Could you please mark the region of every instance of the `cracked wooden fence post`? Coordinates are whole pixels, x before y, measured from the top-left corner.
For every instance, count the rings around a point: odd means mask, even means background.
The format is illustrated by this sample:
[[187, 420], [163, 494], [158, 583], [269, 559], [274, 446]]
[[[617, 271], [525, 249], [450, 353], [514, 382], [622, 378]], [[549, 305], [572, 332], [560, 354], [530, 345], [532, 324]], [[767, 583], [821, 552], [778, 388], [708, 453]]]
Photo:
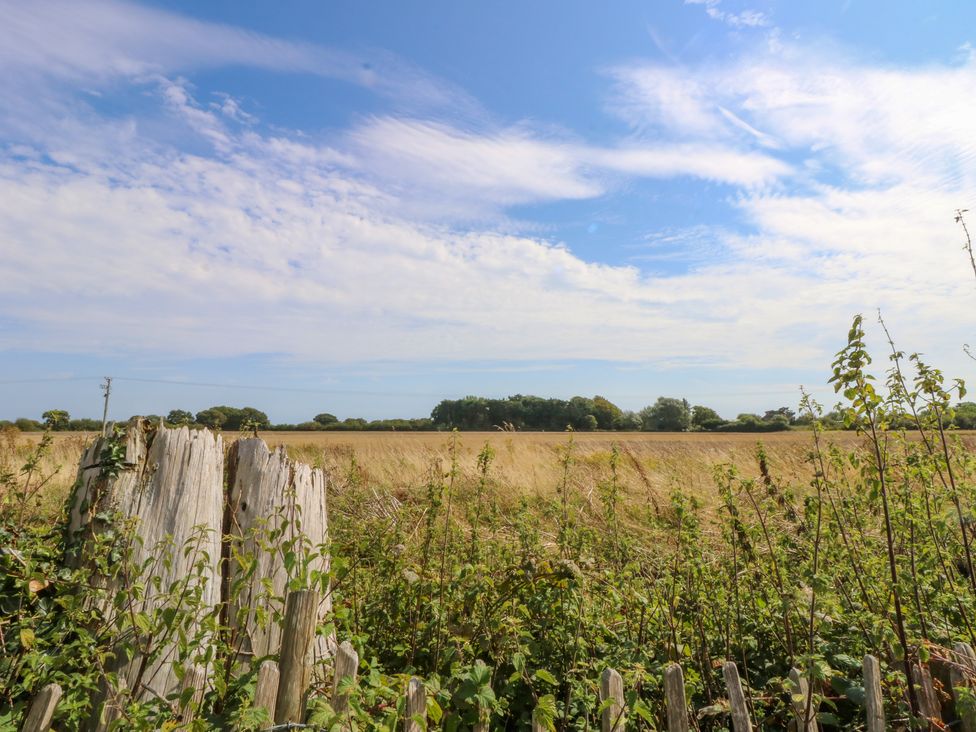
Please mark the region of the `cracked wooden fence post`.
[[357, 675], [359, 658], [357, 653], [349, 641], [344, 641], [339, 645], [335, 658], [335, 667], [333, 688], [332, 707], [336, 713], [343, 713], [348, 712], [350, 691], [341, 691], [340, 687], [346, 679], [350, 679], [355, 685]]
[[55, 683], [51, 683], [42, 688], [42, 689], [33, 700], [22, 728], [22, 732], [46, 732], [50, 729], [54, 714], [62, 695], [62, 687]]
[[689, 732], [688, 715], [682, 668], [679, 664], [673, 663], [666, 668], [664, 674], [664, 684], [666, 700], [668, 727], [669, 732]]
[[972, 679], [976, 672], [976, 654], [968, 643], [956, 642], [953, 646], [955, 664], [950, 669], [950, 675], [953, 697], [963, 732], [976, 732], [976, 709], [967, 708], [965, 704], [960, 703], [962, 695], [959, 691], [972, 689]]
[[742, 687], [736, 664], [730, 660], [723, 664], [723, 673], [729, 697], [730, 711], [735, 732], [751, 732], [752, 728], [750, 714]]
[[623, 682], [619, 673], [615, 669], [608, 668], [601, 674], [600, 689], [600, 701], [603, 708], [602, 717], [602, 732], [623, 732], [625, 725]]
[[279, 664], [280, 675], [274, 720], [276, 724], [303, 723], [305, 694], [310, 680], [311, 670], [308, 665], [308, 653], [314, 637], [317, 623], [320, 598], [316, 590], [301, 590], [288, 593], [286, 605]]
[[863, 659], [863, 683], [865, 691], [866, 723], [867, 732], [885, 732], [885, 718], [881, 682], [880, 664], [877, 658], [870, 654], [866, 654]]
[[426, 691], [422, 680], [418, 678], [414, 677], [409, 680], [407, 691], [405, 710], [404, 732], [421, 732], [426, 727], [417, 722], [418, 718], [426, 720]]
[[792, 668], [789, 673], [789, 679], [792, 685], [791, 696], [791, 702], [796, 718], [796, 726], [797, 732], [817, 732], [818, 726], [816, 719], [818, 709], [818, 705], [815, 700], [811, 698], [811, 692], [807, 679], [801, 675], [798, 669]]
[[[122, 437], [99, 438], [83, 453], [76, 485], [69, 503], [68, 535], [73, 554], [69, 561], [82, 568], [90, 563], [89, 551], [99, 533], [119, 530], [118, 522], [130, 522], [138, 540], [130, 543], [128, 561], [132, 568], [146, 566], [144, 577], [92, 577], [92, 584], [108, 589], [107, 598], [126, 597], [131, 605], [121, 609], [148, 627], [157, 611], [165, 607], [186, 615], [179, 618], [180, 632], [205, 644], [203, 617], [219, 604], [221, 596], [219, 573], [224, 487], [222, 438], [206, 430], [172, 429], [137, 419], [129, 423]], [[181, 691], [181, 680], [177, 677], [178, 641], [175, 631], [157, 631], [154, 637], [151, 629], [137, 640], [132, 656], [118, 653], [112, 669], [135, 701], [172, 697]], [[112, 696], [104, 681], [93, 700], [94, 710], [86, 729], [105, 730], [101, 708]], [[147, 589], [138, 599], [127, 591], [126, 582], [141, 582]], [[111, 600], [99, 601], [97, 609], [107, 616], [116, 612]], [[184, 604], [185, 597], [195, 597], [193, 606]], [[150, 660], [144, 656], [147, 648], [152, 648]]]
[[[273, 655], [279, 651], [283, 629], [273, 616], [284, 611], [282, 603], [290, 577], [281, 559], [280, 552], [268, 547], [268, 537], [274, 532], [282, 535], [273, 542], [279, 547], [285, 544], [293, 545], [297, 553], [312, 552], [307, 571], [327, 575], [330, 564], [329, 555], [320, 550], [328, 541], [328, 523], [326, 497], [326, 480], [323, 470], [290, 460], [282, 446], [272, 451], [261, 438], [248, 438], [235, 441], [229, 449], [227, 461], [227, 500], [224, 531], [236, 551], [254, 561], [253, 571], [242, 584], [236, 581], [245, 570], [230, 557], [228, 588], [235, 586], [235, 596], [229, 597], [228, 622], [238, 638], [237, 652], [241, 661]], [[335, 645], [334, 637], [316, 636], [310, 651], [313, 665], [332, 656]], [[331, 594], [326, 587], [318, 586], [322, 590], [317, 616], [326, 617], [331, 610]], [[259, 622], [258, 606], [272, 611], [265, 622]]]
[[274, 721], [276, 701], [279, 685], [279, 668], [277, 663], [269, 659], [262, 662], [258, 671], [254, 696], [254, 705], [256, 709], [263, 708], [267, 711], [269, 721]]

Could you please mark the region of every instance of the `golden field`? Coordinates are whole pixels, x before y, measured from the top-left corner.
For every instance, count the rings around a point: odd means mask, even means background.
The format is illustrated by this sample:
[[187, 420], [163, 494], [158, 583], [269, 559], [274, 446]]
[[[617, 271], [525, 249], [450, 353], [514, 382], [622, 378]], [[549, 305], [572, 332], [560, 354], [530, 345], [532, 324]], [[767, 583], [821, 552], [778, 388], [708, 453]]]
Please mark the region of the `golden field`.
[[[428, 482], [446, 477], [452, 465], [452, 443], [456, 440], [457, 481], [461, 489], [476, 482], [478, 454], [487, 443], [495, 451], [489, 474], [493, 494], [502, 506], [515, 504], [520, 498], [552, 497], [566, 479], [570, 490], [587, 498], [609, 477], [612, 448], [619, 450], [618, 477], [623, 504], [648, 507], [663, 503], [675, 489], [696, 496], [707, 505], [716, 494], [713, 476], [716, 466], [733, 464], [746, 476], [758, 474], [756, 454], [760, 442], [767, 453], [771, 471], [783, 485], [805, 486], [811, 477], [806, 459], [813, 438], [810, 430], [764, 434], [495, 432], [265, 432], [260, 435], [272, 446], [283, 445], [292, 457], [324, 469], [329, 477], [330, 493], [341, 501], [353, 488], [366, 488], [371, 495], [386, 495], [405, 503], [422, 494]], [[52, 447], [39, 466], [38, 475], [52, 476], [41, 493], [38, 510], [54, 512], [70, 491], [81, 450], [95, 435], [79, 433], [55, 433]], [[40, 434], [9, 432], [0, 433], [0, 467], [18, 471], [32, 446], [38, 443]], [[861, 439], [853, 433], [829, 432], [823, 438], [850, 447]], [[240, 437], [239, 433], [224, 433], [225, 446]], [[568, 449], [571, 455], [568, 471], [564, 460]]]

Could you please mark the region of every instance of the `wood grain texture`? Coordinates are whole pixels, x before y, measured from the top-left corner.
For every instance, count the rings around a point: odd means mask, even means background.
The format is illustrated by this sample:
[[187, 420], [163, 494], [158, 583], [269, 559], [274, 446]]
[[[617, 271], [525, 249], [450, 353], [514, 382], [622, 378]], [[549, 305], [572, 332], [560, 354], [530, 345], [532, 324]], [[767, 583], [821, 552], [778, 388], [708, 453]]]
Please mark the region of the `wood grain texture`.
[[626, 723], [624, 711], [623, 681], [619, 673], [614, 669], [606, 668], [601, 675], [600, 684], [600, 698], [603, 709], [601, 723], [602, 732], [622, 732], [625, 728]]
[[[120, 516], [131, 522], [140, 540], [131, 543], [131, 567], [146, 565], [143, 578], [111, 579], [93, 576], [92, 582], [114, 591], [126, 591], [126, 582], [141, 581], [147, 586], [143, 595], [124, 609], [130, 614], [144, 613], [151, 618], [157, 609], [167, 606], [189, 614], [183, 627], [190, 638], [201, 632], [203, 618], [220, 602], [219, 560], [223, 499], [223, 445], [220, 437], [206, 430], [172, 429], [135, 420], [125, 428], [125, 458], [116, 475], [107, 474], [102, 455], [108, 440], [100, 437], [84, 454], [79, 472], [79, 481], [70, 503], [69, 530], [80, 548], [75, 561], [85, 563], [85, 546], [94, 534], [109, 528], [105, 516]], [[179, 660], [175, 637], [158, 634], [152, 637], [145, 633], [140, 639], [141, 647], [154, 649], [150, 657], [137, 650], [132, 659], [119, 661], [115, 669], [135, 700], [169, 696], [180, 692], [181, 684], [174, 667]], [[188, 596], [196, 596], [193, 607], [185, 601]], [[102, 700], [110, 695], [104, 687], [99, 695]], [[109, 607], [98, 607], [104, 613]]]
[[688, 714], [682, 667], [678, 664], [671, 664], [665, 669], [664, 680], [668, 725], [669, 732], [689, 732]]
[[426, 727], [417, 722], [417, 718], [426, 719], [426, 691], [422, 680], [413, 676], [408, 683], [406, 701], [406, 708], [404, 724], [404, 732], [421, 732]]
[[258, 671], [254, 696], [254, 708], [264, 708], [267, 712], [270, 720], [274, 719], [279, 682], [280, 677], [278, 664], [270, 659], [262, 662]]
[[[224, 529], [236, 544], [237, 550], [254, 558], [256, 568], [238, 595], [232, 599], [227, 621], [235, 629], [241, 661], [276, 654], [281, 644], [283, 605], [289, 576], [279, 552], [267, 551], [267, 538], [271, 532], [282, 533], [276, 544], [289, 544], [315, 554], [307, 568], [311, 572], [328, 573], [330, 557], [319, 550], [328, 540], [328, 524], [325, 477], [323, 471], [290, 460], [282, 447], [271, 451], [261, 438], [247, 438], [232, 443], [228, 455], [228, 512]], [[334, 653], [334, 639], [318, 637], [312, 647], [310, 662], [313, 666]], [[331, 593], [325, 590], [320, 596], [319, 618], [325, 617], [331, 610]], [[232, 561], [229, 570], [229, 582], [233, 583], [242, 569]], [[267, 622], [259, 622], [257, 610], [259, 606], [270, 613]]]
[[60, 685], [52, 683], [45, 686], [33, 700], [22, 728], [22, 732], [46, 732], [50, 729], [54, 714], [62, 695], [62, 689]]
[[733, 725], [735, 732], [751, 732], [752, 728], [750, 714], [742, 687], [736, 664], [730, 660], [723, 664], [723, 674], [726, 684], [729, 700]]
[[359, 658], [357, 653], [349, 641], [344, 641], [338, 647], [335, 658], [335, 669], [333, 686], [332, 707], [338, 713], [345, 713], [349, 707], [349, 692], [340, 692], [340, 684], [349, 678], [354, 684], [357, 677]]
[[817, 732], [818, 728], [816, 717], [818, 709], [818, 705], [815, 700], [811, 700], [811, 693], [807, 679], [796, 668], [792, 668], [789, 673], [789, 677], [791, 684], [791, 703], [794, 711], [796, 728], [800, 732]]
[[866, 723], [867, 732], [885, 732], [885, 718], [881, 682], [881, 673], [879, 661], [876, 657], [870, 654], [865, 654], [863, 661], [863, 683], [865, 691]]
[[302, 723], [304, 719], [305, 697], [311, 673], [307, 663], [309, 649], [312, 644], [318, 617], [319, 593], [313, 589], [289, 592], [286, 602], [285, 620], [279, 662], [280, 675], [275, 714], [275, 724]]

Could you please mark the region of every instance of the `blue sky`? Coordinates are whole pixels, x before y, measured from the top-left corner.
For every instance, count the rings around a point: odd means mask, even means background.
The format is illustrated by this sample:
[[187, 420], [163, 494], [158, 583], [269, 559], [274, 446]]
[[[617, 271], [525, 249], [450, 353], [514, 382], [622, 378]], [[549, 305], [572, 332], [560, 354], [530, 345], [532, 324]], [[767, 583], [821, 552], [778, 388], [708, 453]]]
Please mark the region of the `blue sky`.
[[881, 311], [902, 349], [922, 351], [950, 374], [966, 377], [976, 288], [952, 213], [976, 206], [976, 62], [973, 3], [697, 1], [693, 2], [137, 3], [76, 1], [0, 4], [0, 282], [0, 417], [33, 416], [57, 406], [80, 416], [100, 413], [99, 377], [114, 375], [113, 417], [230, 403], [261, 407], [276, 421], [302, 421], [321, 411], [370, 418], [425, 415], [438, 400], [472, 394], [602, 395], [636, 410], [664, 394], [711, 405], [727, 416], [797, 403], [801, 383], [829, 404], [828, 368], [854, 314]]

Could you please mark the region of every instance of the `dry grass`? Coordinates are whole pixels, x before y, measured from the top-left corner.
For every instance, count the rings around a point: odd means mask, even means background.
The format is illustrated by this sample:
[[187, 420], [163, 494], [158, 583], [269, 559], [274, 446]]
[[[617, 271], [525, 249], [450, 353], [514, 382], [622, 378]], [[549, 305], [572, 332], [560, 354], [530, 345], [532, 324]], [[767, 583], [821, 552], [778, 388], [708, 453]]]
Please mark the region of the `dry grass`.
[[[573, 439], [573, 460], [570, 476], [571, 490], [592, 501], [599, 482], [608, 478], [611, 449], [615, 444], [620, 452], [619, 470], [622, 505], [659, 506], [676, 489], [695, 496], [708, 506], [715, 494], [713, 475], [715, 465], [734, 464], [746, 475], [757, 473], [755, 450], [760, 441], [766, 448], [773, 473], [785, 484], [806, 485], [810, 476], [805, 457], [811, 445], [811, 433], [801, 431], [769, 434], [561, 433], [535, 433], [469, 432], [457, 434], [457, 456], [461, 489], [475, 482], [477, 455], [487, 442], [496, 454], [491, 470], [494, 497], [502, 507], [515, 505], [519, 498], [553, 497], [562, 479], [561, 457]], [[445, 475], [451, 466], [451, 433], [331, 432], [269, 432], [262, 435], [270, 445], [284, 445], [291, 456], [327, 470], [333, 493], [343, 494], [354, 487], [365, 487], [407, 502], [422, 495], [431, 475]], [[76, 466], [84, 445], [95, 436], [76, 433], [57, 433], [50, 453], [42, 461], [41, 472], [54, 474], [42, 502], [50, 508], [64, 501], [75, 478]], [[6, 432], [0, 440], [0, 466], [17, 469], [40, 435]], [[859, 439], [854, 434], [831, 433], [828, 438], [849, 446]], [[238, 433], [224, 433], [226, 445], [238, 438]]]

